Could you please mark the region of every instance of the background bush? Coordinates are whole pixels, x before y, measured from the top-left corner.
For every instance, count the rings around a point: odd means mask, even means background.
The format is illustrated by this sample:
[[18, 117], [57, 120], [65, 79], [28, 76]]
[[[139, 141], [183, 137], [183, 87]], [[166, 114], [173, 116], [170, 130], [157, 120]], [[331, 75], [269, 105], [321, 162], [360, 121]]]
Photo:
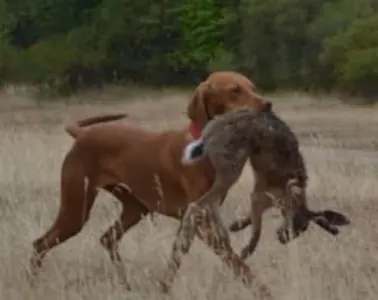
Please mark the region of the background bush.
[[232, 69], [244, 72], [263, 90], [292, 89], [338, 91], [373, 99], [378, 93], [378, 43], [378, 2], [373, 0], [241, 0], [227, 1], [209, 0], [69, 0], [0, 0], [0, 82], [28, 83], [53, 89], [61, 93], [69, 93], [85, 87], [94, 86], [101, 87], [103, 83], [129, 81], [151, 85], [183, 85], [196, 83], [211, 71], [226, 69]]

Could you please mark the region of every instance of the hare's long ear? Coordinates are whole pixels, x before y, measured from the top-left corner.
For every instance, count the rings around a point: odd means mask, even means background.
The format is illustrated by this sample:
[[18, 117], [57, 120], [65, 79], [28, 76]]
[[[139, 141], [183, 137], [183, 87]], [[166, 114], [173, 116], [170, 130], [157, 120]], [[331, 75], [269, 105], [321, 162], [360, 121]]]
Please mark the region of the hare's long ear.
[[314, 222], [323, 229], [330, 233], [330, 234], [337, 235], [339, 232], [339, 228], [338, 230], [337, 226], [342, 226], [350, 224], [350, 222], [348, 218], [344, 215], [335, 211], [329, 210], [322, 210], [324, 211], [314, 212], [310, 212], [311, 214], [311, 220]]
[[312, 220], [314, 222], [323, 229], [329, 233], [333, 235], [337, 235], [339, 233], [339, 229], [335, 226], [330, 224], [327, 219], [323, 216], [316, 216], [318, 217], [313, 217]]
[[198, 86], [195, 91], [193, 96], [187, 108], [187, 114], [190, 119], [195, 123], [200, 124], [198, 125], [204, 126], [210, 118], [208, 114], [207, 107], [207, 103], [208, 93], [211, 92], [211, 88], [210, 83], [206, 82], [201, 82]]
[[328, 223], [332, 225], [339, 226], [343, 226], [348, 225], [351, 223], [349, 219], [343, 214], [332, 210], [325, 210], [321, 211], [321, 213], [324, 218], [327, 219]]

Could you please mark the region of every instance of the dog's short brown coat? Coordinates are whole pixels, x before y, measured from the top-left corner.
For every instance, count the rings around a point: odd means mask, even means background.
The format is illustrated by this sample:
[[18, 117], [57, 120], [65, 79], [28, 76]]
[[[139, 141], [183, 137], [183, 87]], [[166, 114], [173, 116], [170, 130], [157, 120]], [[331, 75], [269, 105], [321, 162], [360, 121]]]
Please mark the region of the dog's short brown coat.
[[[122, 204], [123, 208], [120, 218], [100, 237], [101, 244], [108, 250], [110, 257], [123, 281], [127, 284], [120, 256], [117, 249], [118, 243], [125, 232], [140, 221], [144, 215], [155, 211], [179, 219], [189, 203], [197, 199], [208, 190], [214, 179], [213, 169], [207, 160], [193, 166], [183, 166], [180, 161], [182, 152], [186, 144], [192, 139], [187, 128], [163, 132], [153, 132], [142, 129], [131, 124], [110, 122], [94, 124], [102, 119], [106, 121], [120, 119], [121, 115], [92, 118], [66, 127], [66, 131], [76, 139], [64, 159], [61, 172], [61, 195], [60, 210], [56, 220], [50, 229], [33, 243], [34, 250], [31, 260], [31, 274], [35, 275], [49, 249], [76, 235], [87, 221], [98, 192], [98, 188], [102, 188], [113, 194]], [[265, 100], [255, 92], [253, 83], [241, 74], [229, 71], [214, 72], [198, 86], [188, 107], [187, 113], [192, 122], [202, 127], [215, 116], [240, 107], [261, 107]], [[232, 249], [230, 245], [219, 245], [213, 235], [209, 216], [205, 216], [197, 234], [237, 275], [243, 275], [245, 282], [251, 283], [252, 275], [249, 268]], [[171, 266], [171, 276], [163, 282], [162, 287], [167, 291], [172, 283], [174, 275], [180, 266]]]

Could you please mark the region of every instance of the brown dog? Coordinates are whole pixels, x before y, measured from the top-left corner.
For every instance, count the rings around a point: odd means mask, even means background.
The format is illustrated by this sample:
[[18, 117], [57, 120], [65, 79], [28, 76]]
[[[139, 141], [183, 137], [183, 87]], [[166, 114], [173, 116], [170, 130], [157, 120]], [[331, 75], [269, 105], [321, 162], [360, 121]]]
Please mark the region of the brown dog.
[[[158, 133], [145, 130], [129, 124], [121, 123], [103, 123], [81, 128], [96, 121], [106, 121], [120, 119], [124, 115], [114, 115], [91, 118], [66, 127], [66, 131], [75, 138], [75, 142], [64, 159], [61, 172], [61, 201], [60, 210], [56, 220], [50, 229], [33, 243], [34, 252], [31, 258], [32, 273], [35, 274], [48, 250], [79, 233], [83, 226], [89, 218], [90, 211], [98, 192], [98, 188], [103, 188], [115, 196], [122, 204], [123, 208], [120, 218], [102, 235], [100, 242], [108, 252], [122, 280], [127, 284], [122, 261], [117, 249], [118, 243], [125, 232], [140, 221], [144, 215], [155, 211], [165, 215], [180, 219], [188, 204], [197, 199], [209, 189], [214, 179], [213, 170], [209, 162], [205, 160], [194, 166], [183, 166], [180, 161], [183, 149], [189, 141], [198, 136], [204, 125], [215, 116], [240, 107], [251, 107], [258, 108], [264, 105], [264, 99], [254, 91], [254, 85], [245, 77], [238, 73], [226, 71], [211, 74], [206, 81], [198, 86], [188, 108], [187, 113], [193, 124], [181, 130], [169, 131]], [[253, 279], [249, 268], [232, 249], [230, 245], [219, 244], [212, 233], [210, 216], [206, 215], [196, 234], [204, 242], [239, 276], [243, 275], [244, 281], [249, 284]], [[167, 292], [179, 267], [174, 258], [169, 264], [170, 276], [161, 284]]]

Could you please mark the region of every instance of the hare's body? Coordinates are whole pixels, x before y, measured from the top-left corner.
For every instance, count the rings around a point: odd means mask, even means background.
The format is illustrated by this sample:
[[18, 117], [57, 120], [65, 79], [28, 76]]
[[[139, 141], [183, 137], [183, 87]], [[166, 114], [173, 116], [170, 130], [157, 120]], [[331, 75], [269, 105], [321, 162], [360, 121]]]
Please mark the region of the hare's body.
[[251, 164], [254, 172], [257, 177], [263, 177], [272, 185], [284, 187], [288, 179], [293, 178], [300, 179], [301, 187], [304, 188], [307, 181], [307, 173], [303, 158], [299, 150], [299, 144], [296, 137], [287, 124], [275, 115], [270, 108], [265, 110], [257, 111], [253, 109], [240, 109], [232, 113], [228, 113], [218, 117], [210, 122], [205, 128], [201, 138], [197, 143], [197, 151], [192, 151], [193, 157], [187, 152], [183, 162], [190, 163], [201, 158], [204, 153], [210, 160], [217, 173], [217, 180], [229, 180], [233, 183], [238, 179], [247, 160], [250, 159]]
[[[219, 239], [229, 240], [227, 228], [223, 225], [219, 212], [219, 200], [239, 178], [245, 164], [248, 158], [252, 167], [255, 178], [255, 183], [251, 198], [251, 212], [249, 217], [234, 223], [230, 228], [234, 231], [239, 230], [253, 223], [252, 237], [249, 243], [243, 250], [242, 255], [244, 259], [253, 252], [260, 238], [262, 226], [262, 216], [265, 210], [273, 206], [281, 210], [284, 221], [277, 231], [280, 242], [285, 243], [307, 229], [309, 221], [313, 221], [324, 229], [334, 234], [339, 233], [335, 225], [344, 225], [350, 223], [344, 216], [332, 211], [312, 212], [307, 207], [305, 191], [307, 184], [307, 172], [303, 157], [299, 149], [298, 140], [287, 124], [272, 112], [271, 104], [258, 111], [251, 109], [239, 109], [231, 113], [227, 113], [212, 120], [205, 128], [200, 139], [189, 144], [185, 150], [182, 160], [184, 164], [192, 164], [206, 156], [211, 162], [216, 174], [215, 180], [210, 190], [197, 201], [189, 206], [181, 223], [174, 246], [175, 251], [181, 250], [187, 251], [194, 236], [195, 220], [192, 215], [197, 212], [197, 207], [203, 207], [209, 205]], [[290, 238], [290, 231], [294, 235]]]

